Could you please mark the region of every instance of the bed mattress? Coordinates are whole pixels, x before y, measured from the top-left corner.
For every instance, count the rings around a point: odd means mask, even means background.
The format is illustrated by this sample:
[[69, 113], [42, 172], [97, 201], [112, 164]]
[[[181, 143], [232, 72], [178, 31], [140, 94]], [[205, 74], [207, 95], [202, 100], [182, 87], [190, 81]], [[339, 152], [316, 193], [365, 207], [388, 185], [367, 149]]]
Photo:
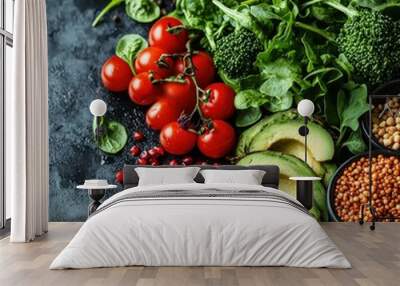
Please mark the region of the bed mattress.
[[99, 208], [84, 224], [72, 240], [51, 264], [50, 269], [110, 267], [138, 265], [151, 266], [277, 266], [351, 268], [350, 264], [314, 218], [310, 216], [301, 204], [286, 194], [276, 189], [261, 186], [230, 184], [194, 184], [188, 184], [136, 187], [121, 192], [106, 200]]

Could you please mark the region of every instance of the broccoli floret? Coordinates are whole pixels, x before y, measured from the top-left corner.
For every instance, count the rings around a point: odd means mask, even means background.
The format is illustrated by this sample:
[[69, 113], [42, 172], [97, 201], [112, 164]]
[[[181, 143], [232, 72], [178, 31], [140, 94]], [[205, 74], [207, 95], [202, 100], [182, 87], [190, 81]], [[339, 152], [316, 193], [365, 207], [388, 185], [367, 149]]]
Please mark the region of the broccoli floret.
[[243, 28], [220, 38], [216, 42], [216, 48], [214, 52], [214, 60], [218, 69], [220, 69], [230, 77], [233, 78], [237, 78], [245, 76], [251, 73], [254, 68], [254, 63], [258, 53], [262, 51], [263, 48], [261, 43], [257, 38], [255, 34], [248, 30]]
[[356, 15], [348, 19], [342, 28], [338, 36], [337, 40], [339, 47], [339, 51], [345, 55], [354, 68], [357, 79], [371, 86], [384, 82], [393, 78], [395, 72], [399, 64], [399, 59], [397, 55], [400, 48], [398, 41], [399, 30], [390, 17], [386, 16], [379, 12], [368, 9], [358, 10]]

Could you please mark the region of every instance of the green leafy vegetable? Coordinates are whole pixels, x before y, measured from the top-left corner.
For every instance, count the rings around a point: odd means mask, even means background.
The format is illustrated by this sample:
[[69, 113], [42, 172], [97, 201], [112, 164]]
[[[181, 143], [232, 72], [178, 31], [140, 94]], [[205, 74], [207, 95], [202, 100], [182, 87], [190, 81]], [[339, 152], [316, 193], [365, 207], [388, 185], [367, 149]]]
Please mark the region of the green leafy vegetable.
[[240, 110], [245, 110], [251, 107], [256, 108], [263, 105], [268, 102], [268, 97], [264, 94], [256, 90], [248, 89], [250, 90], [244, 90], [239, 92], [235, 97], [234, 104], [235, 102], [235, 107]]
[[[196, 29], [203, 32], [208, 44], [212, 49], [216, 49], [215, 39], [219, 37], [226, 26], [227, 26], [228, 22], [223, 16], [223, 12], [222, 12], [213, 5], [212, 0], [176, 0], [176, 10], [172, 14], [177, 17], [181, 18], [185, 23], [185, 25], [192, 29]], [[224, 0], [221, 2], [231, 5], [237, 4], [236, 0]]]
[[106, 153], [111, 154], [115, 154], [121, 151], [125, 146], [127, 142], [128, 138], [126, 130], [124, 126], [118, 122], [114, 121], [109, 121], [102, 117], [101, 117], [98, 125], [96, 118], [94, 118], [93, 125], [93, 134], [96, 139], [96, 131], [99, 127], [98, 133], [99, 132], [100, 137], [96, 143], [99, 149]]
[[358, 120], [363, 114], [369, 110], [369, 106], [367, 102], [368, 92], [367, 94], [367, 89], [366, 85], [360, 85], [355, 88], [351, 88], [350, 94], [347, 98], [345, 94], [341, 95], [341, 102], [338, 103], [338, 108], [341, 108], [343, 110], [338, 114], [342, 114], [340, 116], [341, 121], [340, 126], [340, 130], [343, 131], [347, 127], [356, 132], [359, 127], [359, 123]]
[[153, 21], [160, 17], [161, 11], [160, 12], [160, 7], [153, 1], [155, 0], [125, 0], [126, 4], [125, 8], [126, 12], [127, 15], [134, 20], [141, 23], [148, 23]]
[[138, 22], [142, 23], [146, 23], [151, 22], [160, 17], [161, 12], [159, 6], [152, 0], [111, 0], [101, 11], [96, 17], [92, 24], [93, 27], [97, 26], [97, 25], [103, 18], [106, 14], [116, 7], [125, 2], [125, 10], [127, 15], [132, 19]]
[[235, 121], [235, 125], [238, 127], [246, 127], [251, 125], [255, 123], [262, 118], [262, 113], [259, 107], [250, 107], [250, 108], [243, 110], [239, 110], [237, 113]]
[[262, 29], [258, 24], [247, 5], [239, 6], [238, 9], [232, 9], [228, 7], [221, 2], [216, 0], [213, 0], [212, 3], [217, 7], [227, 16], [235, 21], [236, 27], [243, 27], [253, 32], [262, 40], [266, 37]]
[[363, 152], [367, 150], [367, 146], [362, 137], [361, 130], [361, 128], [358, 128], [356, 132], [351, 133], [351, 134], [347, 140], [343, 145], [344, 146], [346, 146], [349, 150], [351, 152], [354, 154], [362, 153]]
[[[267, 1], [251, 0], [242, 1], [228, 0], [177, 0], [175, 15], [179, 15], [186, 25], [195, 29], [198, 36], [203, 37], [200, 43], [212, 53], [221, 79], [236, 90], [235, 106], [239, 110], [236, 120], [237, 127], [257, 119], [263, 111], [275, 112], [292, 108], [300, 99], [307, 98], [313, 100], [316, 106], [315, 114], [338, 141], [338, 147], [342, 146], [343, 142], [355, 142], [353, 135], [359, 129], [358, 120], [367, 108], [366, 99], [367, 90], [365, 85], [354, 84], [354, 80], [360, 81], [356, 65], [340, 47], [337, 40], [345, 22], [349, 22], [349, 17], [337, 9], [336, 5], [326, 5], [328, 1], [349, 6], [344, 8], [355, 12], [352, 18], [368, 5], [377, 13], [383, 13], [379, 7], [387, 6], [387, 10], [400, 7], [400, 5], [384, 5], [395, 0], [313, 0], [306, 2], [295, 0], [271, 0]], [[261, 44], [256, 56], [249, 45], [244, 49], [240, 49], [241, 43], [248, 43], [250, 38], [255, 39]], [[233, 41], [244, 31], [253, 35], [238, 42]], [[392, 52], [393, 58], [387, 62], [400, 58], [400, 48]], [[248, 58], [242, 57], [246, 49]], [[399, 35], [396, 42], [400, 43]], [[227, 43], [222, 42], [225, 38]]]
[[[400, 47], [400, 29], [391, 18], [378, 11], [367, 8], [360, 8], [356, 9], [342, 5], [337, 1], [327, 0], [322, 2], [342, 12], [349, 17], [343, 26], [337, 38], [337, 42], [339, 46], [339, 51], [343, 53], [354, 68], [357, 79], [360, 82], [365, 83], [369, 86], [373, 86], [392, 79], [395, 75], [399, 68], [399, 64], [398, 59]], [[320, 2], [315, 0], [305, 4], [304, 6]]]
[[132, 70], [134, 70], [133, 66], [133, 62], [138, 52], [148, 46], [147, 41], [141, 36], [137, 34], [127, 34], [129, 35], [125, 35], [118, 40], [116, 47], [115, 52], [117, 56], [123, 59], [128, 63]]

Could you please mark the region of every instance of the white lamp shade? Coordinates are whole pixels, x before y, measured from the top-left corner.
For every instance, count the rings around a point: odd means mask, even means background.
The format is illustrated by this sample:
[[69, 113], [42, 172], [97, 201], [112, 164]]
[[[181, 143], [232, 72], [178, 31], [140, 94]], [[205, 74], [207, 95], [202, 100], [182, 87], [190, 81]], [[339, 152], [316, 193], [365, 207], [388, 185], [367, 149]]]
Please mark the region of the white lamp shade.
[[303, 99], [298, 103], [297, 110], [300, 115], [304, 117], [310, 117], [314, 112], [314, 105], [312, 101], [307, 99]]
[[92, 115], [98, 117], [102, 116], [106, 113], [107, 109], [107, 105], [106, 104], [103, 100], [99, 99], [96, 99], [92, 101], [90, 105], [90, 111]]

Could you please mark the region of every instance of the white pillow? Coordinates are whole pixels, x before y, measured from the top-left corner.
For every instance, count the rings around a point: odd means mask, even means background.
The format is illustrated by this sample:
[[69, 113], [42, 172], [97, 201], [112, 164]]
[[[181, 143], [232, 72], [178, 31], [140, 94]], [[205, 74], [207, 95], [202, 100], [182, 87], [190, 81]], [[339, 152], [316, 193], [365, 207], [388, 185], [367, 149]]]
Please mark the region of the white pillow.
[[211, 183], [229, 183], [242, 184], [257, 185], [261, 185], [264, 176], [266, 172], [261, 170], [225, 170], [207, 169], [200, 172], [204, 179], [206, 184]]
[[138, 185], [141, 186], [154, 185], [177, 184], [191, 183], [195, 183], [194, 179], [198, 173], [200, 169], [199, 167], [172, 168], [150, 168], [138, 167], [134, 169], [138, 175], [139, 179]]

